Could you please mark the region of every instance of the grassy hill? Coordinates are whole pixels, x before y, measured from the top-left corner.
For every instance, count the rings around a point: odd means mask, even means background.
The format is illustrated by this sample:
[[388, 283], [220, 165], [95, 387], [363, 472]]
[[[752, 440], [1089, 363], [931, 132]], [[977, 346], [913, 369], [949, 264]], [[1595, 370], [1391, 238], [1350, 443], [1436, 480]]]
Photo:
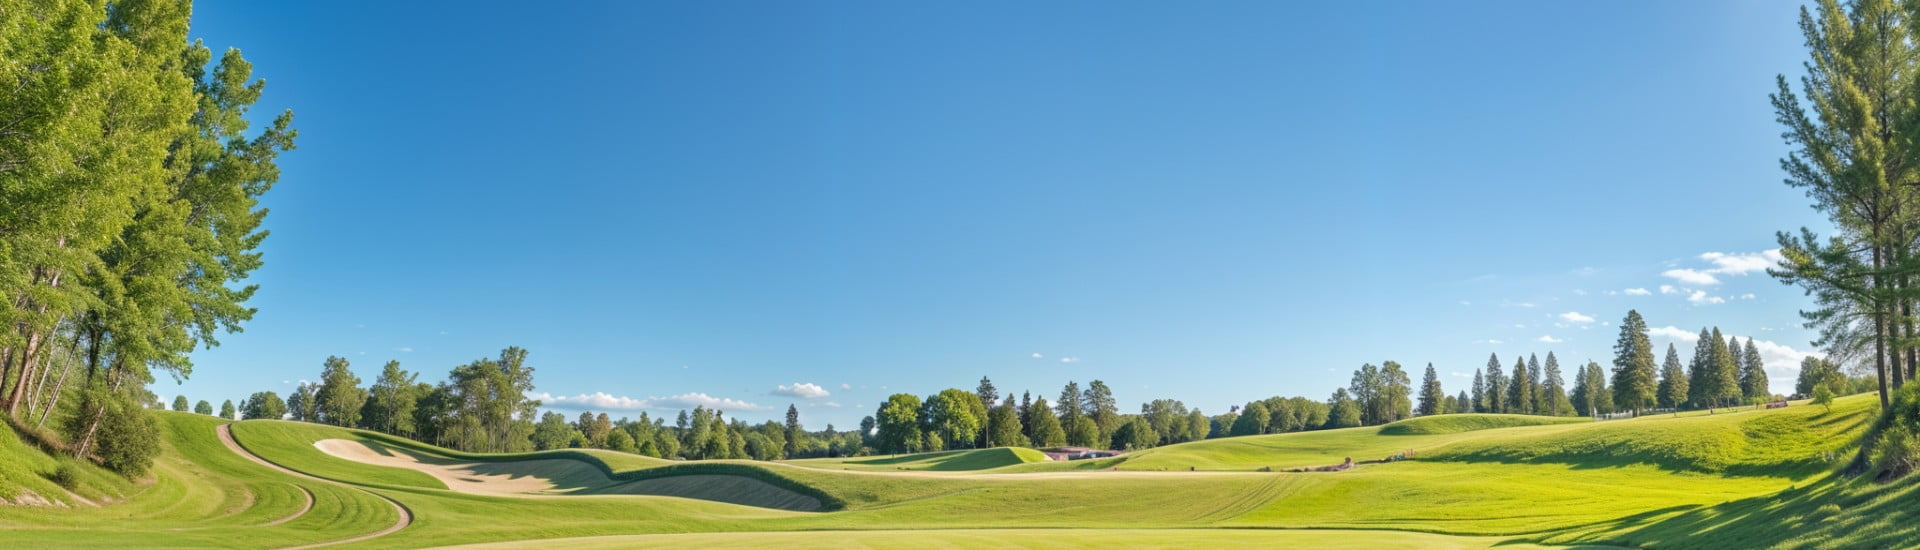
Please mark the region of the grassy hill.
[[[1881, 485], [1829, 476], [1836, 458], [1862, 430], [1875, 405], [1871, 395], [1843, 398], [1832, 411], [1801, 405], [1775, 410], [1572, 423], [1465, 414], [1381, 427], [1221, 439], [1164, 447], [1104, 461], [1044, 462], [1030, 450], [1004, 449], [772, 463], [741, 461], [677, 462], [599, 451], [487, 454], [462, 453], [380, 434], [293, 422], [249, 421], [230, 424], [243, 452], [319, 479], [284, 474], [226, 448], [216, 436], [219, 419], [183, 413], [160, 413], [164, 452], [151, 479], [129, 481], [92, 469], [87, 488], [121, 500], [99, 506], [0, 506], [0, 530], [29, 545], [153, 546], [156, 540], [186, 546], [263, 547], [343, 540], [404, 524], [402, 529], [358, 544], [407, 547], [567, 538], [578, 547], [676, 546], [973, 545], [991, 542], [1018, 547], [1115, 543], [1302, 545], [1321, 547], [1508, 547], [1535, 543], [1714, 547], [1880, 546], [1913, 540], [1914, 482]], [[54, 459], [0, 429], [0, 488], [53, 493], [42, 475]], [[1330, 473], [1269, 473], [1256, 470], [1376, 458], [1412, 449], [1419, 458]], [[524, 493], [477, 494], [461, 486], [499, 477], [526, 484]], [[793, 505], [792, 494], [817, 499], [816, 508]], [[385, 498], [403, 506], [413, 520], [408, 524]]]

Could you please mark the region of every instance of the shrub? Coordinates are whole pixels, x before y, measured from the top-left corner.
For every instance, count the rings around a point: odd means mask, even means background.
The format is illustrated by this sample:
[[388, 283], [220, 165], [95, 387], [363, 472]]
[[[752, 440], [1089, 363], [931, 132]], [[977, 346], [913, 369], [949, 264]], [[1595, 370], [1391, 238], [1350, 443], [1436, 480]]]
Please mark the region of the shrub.
[[47, 475], [47, 479], [66, 489], [72, 490], [78, 485], [79, 469], [71, 462], [62, 461], [52, 472]]

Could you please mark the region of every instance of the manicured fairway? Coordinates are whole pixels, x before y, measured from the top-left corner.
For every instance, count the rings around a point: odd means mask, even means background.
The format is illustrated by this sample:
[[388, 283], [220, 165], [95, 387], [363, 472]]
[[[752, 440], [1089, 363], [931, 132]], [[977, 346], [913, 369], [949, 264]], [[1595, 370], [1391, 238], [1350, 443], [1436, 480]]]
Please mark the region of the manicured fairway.
[[[1829, 480], [1832, 452], [1862, 430], [1874, 403], [1870, 395], [1842, 399], [1832, 412], [1816, 407], [1614, 421], [1518, 425], [1501, 418], [1462, 417], [1419, 427], [1417, 435], [1384, 435], [1374, 428], [1234, 438], [1176, 445], [1106, 460], [1032, 463], [1031, 451], [1005, 449], [774, 463], [746, 461], [669, 461], [601, 451], [467, 454], [378, 434], [296, 422], [250, 421], [230, 424], [244, 453], [326, 481], [311, 480], [254, 463], [219, 442], [216, 418], [160, 412], [166, 447], [151, 484], [96, 485], [122, 503], [76, 509], [0, 506], [0, 527], [14, 540], [43, 546], [155, 546], [277, 547], [354, 540], [396, 524], [391, 498], [414, 516], [403, 529], [344, 546], [410, 547], [564, 539], [570, 547], [952, 547], [1235, 546], [1479, 548], [1541, 542], [1563, 544], [1735, 542], [1742, 547], [1826, 540], [1890, 541], [1913, 534], [1902, 524], [1868, 523], [1808, 540], [1775, 536], [1778, 525], [1800, 525], [1798, 533], [1846, 523], [1833, 512], [1839, 506], [1877, 506], [1890, 518], [1908, 514], [1909, 484], [1884, 487]], [[1260, 465], [1315, 464], [1330, 456], [1366, 456], [1415, 450], [1415, 460], [1361, 465], [1345, 472], [1257, 472]], [[766, 485], [817, 499], [819, 512], [785, 510], [765, 492]], [[449, 489], [492, 476], [511, 480], [519, 489], [493, 492]], [[28, 448], [0, 437], [0, 449], [29, 456]]]

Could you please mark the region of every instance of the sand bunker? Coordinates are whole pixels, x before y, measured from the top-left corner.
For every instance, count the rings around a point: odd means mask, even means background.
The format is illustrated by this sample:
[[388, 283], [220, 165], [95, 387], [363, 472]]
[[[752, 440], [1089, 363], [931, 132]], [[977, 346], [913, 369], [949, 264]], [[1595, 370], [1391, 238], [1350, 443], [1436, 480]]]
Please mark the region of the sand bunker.
[[633, 481], [613, 480], [596, 466], [579, 460], [562, 458], [507, 461], [466, 461], [412, 452], [375, 443], [335, 439], [314, 442], [316, 448], [334, 457], [375, 465], [410, 469], [426, 473], [456, 492], [497, 496], [575, 495], [608, 494], [672, 496], [788, 510], [814, 511], [822, 508], [817, 499], [749, 477], [728, 475], [683, 475]]

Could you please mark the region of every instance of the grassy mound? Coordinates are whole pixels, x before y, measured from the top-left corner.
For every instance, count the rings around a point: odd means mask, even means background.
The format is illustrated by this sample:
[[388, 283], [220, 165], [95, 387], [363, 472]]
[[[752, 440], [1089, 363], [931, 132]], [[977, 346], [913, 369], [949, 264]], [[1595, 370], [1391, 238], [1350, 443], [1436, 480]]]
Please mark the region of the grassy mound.
[[1450, 414], [1411, 418], [1380, 426], [1378, 433], [1382, 435], [1414, 435], [1447, 434], [1512, 427], [1586, 422], [1590, 419], [1575, 417], [1556, 417], [1509, 414]]
[[1856, 437], [1871, 419], [1877, 403], [1872, 395], [1857, 395], [1837, 400], [1831, 413], [1819, 406], [1799, 405], [1772, 411], [1745, 410], [1706, 415], [1697, 411], [1681, 417], [1662, 415], [1594, 424], [1551, 431], [1532, 428], [1494, 431], [1421, 455], [1421, 460], [1510, 463], [1562, 463], [1588, 468], [1644, 464], [1668, 470], [1722, 474], [1805, 478], [1834, 469], [1843, 450], [1856, 444]]
[[793, 460], [792, 464], [811, 467], [850, 470], [966, 471], [985, 470], [1023, 464], [1050, 461], [1043, 452], [1028, 448], [995, 447], [997, 448], [947, 451], [878, 457], [866, 457], [807, 459]]
[[76, 459], [43, 446], [52, 444], [46, 437], [23, 431], [32, 428], [15, 427], [9, 422], [0, 422], [0, 505], [37, 506], [85, 506], [118, 500], [136, 487], [134, 482], [88, 461]]
[[[449, 489], [467, 493], [505, 495], [513, 494], [644, 495], [671, 496], [787, 510], [812, 511], [841, 507], [840, 499], [750, 462], [678, 462], [608, 451], [562, 450], [523, 453], [466, 453], [378, 433], [297, 422], [261, 420], [236, 423], [232, 430], [243, 447], [283, 466], [315, 476], [353, 483], [400, 488]], [[692, 475], [705, 483], [673, 479]], [[315, 443], [348, 456], [335, 456]]]

